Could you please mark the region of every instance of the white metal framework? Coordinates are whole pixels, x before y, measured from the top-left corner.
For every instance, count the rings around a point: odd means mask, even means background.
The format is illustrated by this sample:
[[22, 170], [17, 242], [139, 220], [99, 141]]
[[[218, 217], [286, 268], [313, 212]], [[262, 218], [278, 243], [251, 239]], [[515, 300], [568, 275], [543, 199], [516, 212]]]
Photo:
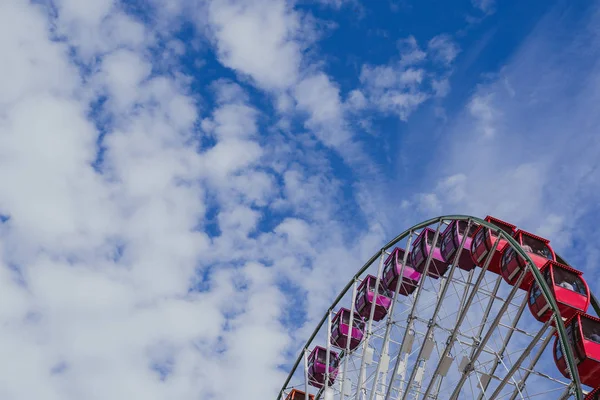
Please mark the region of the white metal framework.
[[[388, 243], [369, 260], [350, 281], [330, 307], [301, 351], [276, 400], [285, 400], [289, 391], [295, 388], [314, 395], [316, 399], [338, 400], [479, 399], [583, 399], [586, 389], [581, 386], [571, 350], [567, 345], [563, 321], [558, 314], [558, 307], [538, 269], [514, 239], [490, 223], [471, 216], [446, 216], [428, 220], [407, 230]], [[496, 243], [480, 267], [467, 271], [457, 267], [465, 238], [446, 273], [438, 279], [427, 277], [432, 255], [427, 258], [423, 275], [415, 292], [408, 296], [400, 295], [398, 284], [387, 317], [378, 322], [373, 320], [374, 305], [365, 326], [365, 336], [360, 346], [350, 352], [349, 340], [346, 349], [334, 348], [330, 343], [332, 314], [340, 307], [351, 309], [350, 322], [356, 310], [354, 306], [358, 286], [368, 273], [377, 276], [376, 286], [380, 286], [384, 260], [396, 246], [406, 249], [402, 265], [406, 265], [407, 257], [419, 232], [428, 226], [435, 230], [434, 244], [438, 241], [447, 225], [454, 220], [463, 220], [490, 228], [509, 243], [526, 261], [555, 315], [544, 325], [534, 319], [527, 308], [527, 292], [519, 288], [524, 272], [513, 286], [506, 283], [500, 275], [487, 271]], [[330, 352], [335, 351], [342, 356], [335, 384], [318, 390], [308, 384], [307, 354], [316, 344], [327, 348], [327, 365], [331, 363]], [[565, 379], [556, 368], [550, 343], [556, 333], [561, 341], [569, 367], [571, 379]]]

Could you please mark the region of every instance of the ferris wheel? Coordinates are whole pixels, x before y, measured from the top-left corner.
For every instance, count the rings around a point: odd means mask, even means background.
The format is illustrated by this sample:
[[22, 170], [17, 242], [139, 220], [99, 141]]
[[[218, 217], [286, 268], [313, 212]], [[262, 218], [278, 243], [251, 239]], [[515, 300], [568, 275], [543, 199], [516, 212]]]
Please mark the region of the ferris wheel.
[[411, 227], [389, 242], [358, 270], [331, 305], [298, 355], [276, 400], [302, 400], [515, 399], [559, 399], [600, 400], [600, 319], [587, 313], [591, 305], [598, 316], [600, 308], [581, 273], [554, 252], [548, 240], [491, 216], [484, 219], [463, 215], [438, 217]]

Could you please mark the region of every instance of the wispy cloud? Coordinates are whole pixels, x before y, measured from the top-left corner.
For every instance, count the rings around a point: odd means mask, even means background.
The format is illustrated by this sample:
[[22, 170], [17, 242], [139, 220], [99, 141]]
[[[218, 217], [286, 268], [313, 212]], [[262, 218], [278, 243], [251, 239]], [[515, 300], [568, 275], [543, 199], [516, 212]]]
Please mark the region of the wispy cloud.
[[491, 14], [495, 12], [496, 2], [495, 0], [471, 0], [472, 5], [482, 11], [486, 14]]
[[[427, 51], [422, 50], [413, 36], [399, 41], [400, 56], [383, 65], [363, 65], [360, 76], [361, 88], [354, 91], [349, 99], [349, 107], [354, 110], [363, 109], [369, 106], [382, 112], [395, 114], [404, 122], [422, 104], [432, 97], [444, 97], [449, 93], [450, 89], [448, 78], [451, 72], [451, 66], [459, 51], [458, 45], [447, 35], [437, 35], [428, 42]], [[442, 65], [442, 70], [435, 69], [431, 63], [438, 63]], [[368, 102], [362, 100], [367, 98]]]
[[[496, 79], [480, 87], [467, 104], [463, 114], [452, 123], [438, 153], [439, 159], [431, 164], [429, 178], [436, 182], [434, 191], [415, 198], [417, 204], [433, 213], [445, 212], [492, 213], [554, 239], [555, 244], [563, 250], [579, 242], [585, 242], [585, 235], [596, 231], [590, 215], [596, 215], [597, 181], [595, 172], [599, 151], [595, 106], [598, 96], [597, 83], [600, 72], [591, 61], [595, 56], [600, 44], [595, 35], [599, 12], [593, 6], [583, 24], [577, 17], [559, 7], [540, 22], [532, 34]], [[594, 246], [588, 244], [589, 248], [582, 253], [571, 253], [581, 269], [595, 268], [591, 257], [598, 253]], [[580, 26], [578, 34], [571, 36], [573, 26]], [[566, 22], [557, 23], [560, 17]]]
[[459, 52], [459, 48], [458, 46], [449, 35], [438, 35], [431, 39], [428, 43], [428, 52], [431, 58], [435, 61], [440, 62], [447, 66], [451, 64], [455, 59]]

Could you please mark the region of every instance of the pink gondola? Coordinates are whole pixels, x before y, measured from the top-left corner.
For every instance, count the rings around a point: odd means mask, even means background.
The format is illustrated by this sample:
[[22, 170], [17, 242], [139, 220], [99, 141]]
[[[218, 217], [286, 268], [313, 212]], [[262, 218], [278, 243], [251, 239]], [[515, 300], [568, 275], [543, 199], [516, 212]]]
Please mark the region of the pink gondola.
[[359, 315], [366, 319], [370, 318], [371, 306], [375, 301], [375, 307], [373, 319], [375, 321], [380, 321], [386, 316], [392, 300], [389, 293], [381, 281], [378, 286], [378, 294], [375, 296], [376, 277], [372, 275], [367, 275], [360, 285], [358, 289], [355, 307]]
[[[308, 357], [308, 372], [309, 384], [315, 387], [320, 388], [324, 386], [327, 367], [326, 364], [326, 349], [317, 345]], [[337, 353], [330, 350], [329, 365], [329, 385], [333, 384], [337, 376], [338, 372], [339, 357]]]
[[410, 264], [410, 258], [407, 262], [407, 264], [402, 271], [402, 261], [404, 260], [405, 250], [400, 248], [395, 248], [385, 261], [384, 264], [385, 266], [382, 281], [388, 291], [394, 293], [396, 289], [401, 270], [402, 273], [401, 285], [399, 289], [399, 294], [405, 296], [412, 294], [416, 288], [421, 277], [421, 273], [417, 272]]
[[415, 241], [414, 245], [411, 252], [411, 264], [416, 271], [423, 274], [428, 256], [432, 251], [431, 264], [428, 269], [427, 276], [437, 279], [445, 274], [449, 266], [449, 263], [445, 261], [441, 254], [440, 249], [441, 241], [439, 236], [435, 244], [432, 243], [435, 236], [435, 231], [430, 228], [424, 228]]
[[332, 321], [331, 344], [337, 347], [345, 350], [347, 348], [348, 336], [350, 332], [350, 350], [353, 350], [358, 347], [362, 340], [364, 335], [364, 330], [365, 324], [358, 313], [354, 314], [352, 326], [350, 324], [350, 309], [342, 308], [337, 312]]
[[[458, 267], [464, 270], [469, 271], [476, 266], [471, 256], [471, 247], [472, 239], [479, 226], [480, 225], [472, 221], [469, 228], [468, 222], [463, 220], [453, 220], [448, 226], [442, 234], [440, 250], [442, 258], [451, 265], [465, 235], [467, 235], [458, 263]], [[469, 229], [467, 233], [467, 228]]]

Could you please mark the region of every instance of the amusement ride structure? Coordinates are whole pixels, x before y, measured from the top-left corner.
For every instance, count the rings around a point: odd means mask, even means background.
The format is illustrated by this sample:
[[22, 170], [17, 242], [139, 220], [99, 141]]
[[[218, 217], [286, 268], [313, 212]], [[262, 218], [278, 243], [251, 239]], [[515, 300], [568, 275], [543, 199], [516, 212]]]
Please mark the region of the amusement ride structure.
[[329, 308], [302, 349], [280, 391], [277, 400], [305, 400], [510, 399], [557, 399], [600, 400], [600, 319], [587, 313], [591, 305], [598, 316], [600, 308], [581, 273], [554, 252], [549, 241], [489, 215], [484, 220], [469, 216], [444, 216], [425, 221], [405, 231], [383, 247], [354, 275]]

